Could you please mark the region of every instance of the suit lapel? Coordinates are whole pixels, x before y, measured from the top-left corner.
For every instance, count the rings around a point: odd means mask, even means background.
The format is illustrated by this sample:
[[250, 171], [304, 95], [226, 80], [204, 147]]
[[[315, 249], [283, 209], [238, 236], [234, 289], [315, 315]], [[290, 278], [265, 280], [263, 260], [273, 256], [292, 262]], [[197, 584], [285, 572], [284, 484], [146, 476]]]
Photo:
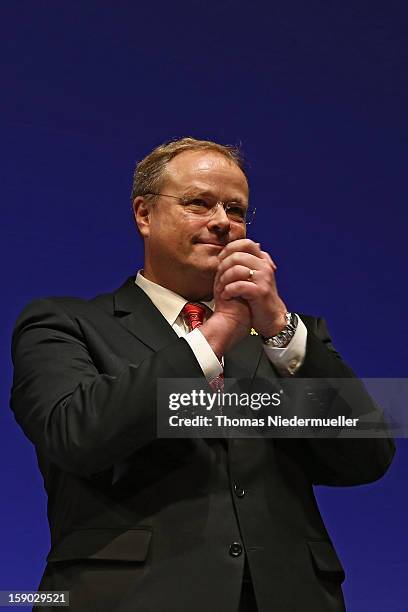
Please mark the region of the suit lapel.
[[114, 313], [122, 325], [133, 335], [154, 351], [160, 350], [179, 337], [169, 324], [144, 291], [137, 286], [134, 281], [134, 277], [130, 277], [113, 295], [114, 307]]

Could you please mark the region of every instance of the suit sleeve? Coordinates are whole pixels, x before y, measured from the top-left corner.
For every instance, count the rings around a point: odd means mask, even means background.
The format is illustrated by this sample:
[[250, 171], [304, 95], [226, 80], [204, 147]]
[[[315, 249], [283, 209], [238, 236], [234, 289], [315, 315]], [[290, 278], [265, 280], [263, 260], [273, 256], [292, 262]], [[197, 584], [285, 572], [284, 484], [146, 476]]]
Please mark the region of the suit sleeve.
[[17, 322], [12, 340], [12, 355], [15, 368], [11, 397], [11, 407], [18, 422], [28, 437], [45, 457], [65, 470], [89, 477], [113, 466], [156, 437], [157, 379], [162, 378], [202, 378], [202, 372], [189, 345], [182, 339], [178, 339], [137, 365], [128, 364], [115, 376], [99, 372], [87, 349], [78, 322], [62, 301], [49, 299], [34, 302], [25, 308]]
[[381, 411], [369, 395], [352, 370], [347, 366], [333, 346], [325, 321], [317, 318], [312, 326], [308, 324], [308, 336], [305, 361], [297, 373], [296, 378], [347, 379], [354, 379], [352, 383], [352, 397], [348, 406], [342, 406], [354, 417], [363, 417], [369, 415], [370, 423], [383, 431], [382, 437], [340, 438], [315, 439], [309, 438], [300, 440], [296, 451], [299, 455], [299, 459], [305, 467], [313, 484], [334, 485], [354, 485], [367, 483], [377, 480], [387, 471], [395, 452], [395, 446], [392, 439], [387, 433], [387, 428]]

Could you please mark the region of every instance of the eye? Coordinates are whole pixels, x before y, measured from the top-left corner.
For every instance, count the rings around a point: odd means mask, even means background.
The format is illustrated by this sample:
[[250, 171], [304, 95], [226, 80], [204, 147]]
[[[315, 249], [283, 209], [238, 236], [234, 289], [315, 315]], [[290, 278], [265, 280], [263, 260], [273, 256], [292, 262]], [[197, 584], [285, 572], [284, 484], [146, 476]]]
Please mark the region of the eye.
[[232, 202], [227, 205], [227, 209], [228, 215], [234, 218], [236, 218], [240, 220], [244, 220], [246, 215], [246, 209], [244, 206], [237, 202]]
[[185, 200], [184, 203], [185, 206], [191, 209], [199, 210], [200, 209], [207, 209], [210, 207], [209, 203], [205, 200], [201, 198], [195, 198], [193, 199]]

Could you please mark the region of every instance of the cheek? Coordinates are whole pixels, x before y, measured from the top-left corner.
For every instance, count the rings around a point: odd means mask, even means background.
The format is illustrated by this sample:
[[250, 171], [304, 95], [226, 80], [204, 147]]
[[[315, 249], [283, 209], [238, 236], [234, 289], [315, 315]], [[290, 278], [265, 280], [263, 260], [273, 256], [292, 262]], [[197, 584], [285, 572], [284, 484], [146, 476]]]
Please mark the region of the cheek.
[[238, 225], [236, 226], [231, 226], [230, 239], [230, 241], [234, 241], [238, 239], [241, 239], [246, 238], [246, 234], [247, 234], [245, 225]]
[[188, 229], [184, 227], [183, 228], [180, 225], [172, 227], [168, 227], [162, 233], [167, 249], [171, 251], [175, 254], [178, 253], [184, 257], [189, 254], [192, 250], [193, 246], [192, 241], [192, 236]]

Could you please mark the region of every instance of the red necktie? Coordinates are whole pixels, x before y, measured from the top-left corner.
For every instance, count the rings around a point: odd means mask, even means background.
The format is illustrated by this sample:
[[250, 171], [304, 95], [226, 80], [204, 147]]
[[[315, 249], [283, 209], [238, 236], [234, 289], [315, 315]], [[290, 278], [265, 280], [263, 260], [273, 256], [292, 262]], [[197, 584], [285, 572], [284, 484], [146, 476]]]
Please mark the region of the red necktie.
[[205, 316], [206, 308], [202, 305], [198, 303], [186, 303], [181, 312], [186, 318], [191, 331], [203, 324]]
[[[205, 318], [206, 310], [207, 310], [205, 306], [199, 303], [186, 303], [181, 312], [185, 317], [188, 323], [191, 331], [203, 324]], [[219, 390], [223, 390], [224, 386], [224, 376], [221, 372], [217, 377], [210, 381], [210, 387], [215, 391]]]

